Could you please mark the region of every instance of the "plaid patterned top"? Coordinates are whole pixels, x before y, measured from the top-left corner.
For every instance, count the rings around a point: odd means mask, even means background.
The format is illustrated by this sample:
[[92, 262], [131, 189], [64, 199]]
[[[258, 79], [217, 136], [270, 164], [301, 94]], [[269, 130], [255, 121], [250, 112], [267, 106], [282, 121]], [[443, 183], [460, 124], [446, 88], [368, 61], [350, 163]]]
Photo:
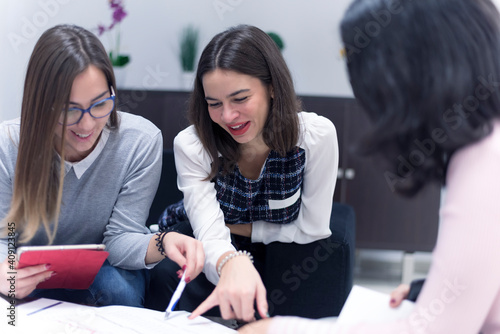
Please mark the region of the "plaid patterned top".
[[233, 173], [224, 176], [220, 174], [215, 178], [215, 186], [219, 203], [224, 214], [225, 222], [231, 224], [251, 223], [260, 220], [272, 223], [283, 224], [289, 223], [297, 218], [300, 209], [301, 201], [300, 197], [305, 163], [305, 150], [297, 147], [288, 153], [285, 157], [281, 157], [277, 152], [271, 151], [263, 167], [262, 173], [257, 180], [247, 179], [242, 175], [237, 167]]
[[[225, 224], [239, 224], [252, 223], [259, 220], [279, 224], [287, 224], [298, 218], [301, 202], [301, 192], [305, 163], [305, 150], [297, 147], [288, 153], [285, 157], [281, 157], [277, 152], [271, 151], [263, 167], [260, 177], [256, 180], [249, 179], [243, 176], [237, 166], [233, 173], [225, 175], [220, 172], [213, 180], [217, 195], [217, 199], [224, 214]], [[159, 226], [162, 231], [175, 230], [177, 224], [189, 221], [182, 201], [167, 207], [159, 219]]]

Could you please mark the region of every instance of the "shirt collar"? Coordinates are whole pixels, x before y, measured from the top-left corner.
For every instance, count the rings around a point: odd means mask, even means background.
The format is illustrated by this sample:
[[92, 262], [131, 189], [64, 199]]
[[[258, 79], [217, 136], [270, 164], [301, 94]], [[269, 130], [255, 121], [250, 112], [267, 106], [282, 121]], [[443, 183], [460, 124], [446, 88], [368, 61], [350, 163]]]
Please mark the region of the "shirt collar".
[[97, 158], [103, 150], [107, 141], [109, 137], [110, 131], [108, 127], [104, 127], [98, 142], [96, 146], [89, 155], [82, 160], [77, 162], [72, 163], [72, 162], [65, 161], [65, 170], [66, 174], [73, 168], [74, 171], [77, 178], [80, 179], [81, 177]]

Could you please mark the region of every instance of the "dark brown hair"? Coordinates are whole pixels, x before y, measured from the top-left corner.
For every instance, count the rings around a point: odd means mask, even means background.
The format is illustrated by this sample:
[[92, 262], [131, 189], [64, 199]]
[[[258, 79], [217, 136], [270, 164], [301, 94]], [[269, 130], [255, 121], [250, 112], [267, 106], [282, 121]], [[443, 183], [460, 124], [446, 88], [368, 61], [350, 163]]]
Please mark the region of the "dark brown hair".
[[[346, 51], [348, 71], [354, 94], [374, 124], [373, 129], [360, 144], [362, 153], [381, 155], [387, 163], [386, 179], [396, 192], [412, 196], [431, 180], [444, 183], [449, 160], [455, 151], [488, 135], [492, 130], [492, 119], [500, 117], [500, 96], [496, 83], [500, 78], [500, 43], [499, 14], [494, 4], [488, 0], [402, 0], [395, 6], [384, 0], [355, 0], [347, 10], [341, 24], [341, 32]], [[382, 24], [374, 18], [384, 12], [386, 22]]]
[[[66, 110], [75, 77], [87, 69], [90, 65], [94, 65], [104, 73], [109, 87], [115, 87], [115, 80], [111, 63], [103, 45], [95, 35], [80, 27], [72, 25], [59, 25], [45, 31], [36, 44], [30, 58], [26, 74], [22, 104], [20, 133], [18, 155], [16, 164], [13, 194], [10, 211], [5, 219], [16, 222], [16, 226], [21, 232], [21, 242], [30, 241], [42, 224], [51, 243], [57, 230], [57, 224], [62, 198], [64, 171], [64, 151], [60, 152], [60, 159], [55, 150], [55, 131], [61, 112]], [[118, 126], [118, 116], [115, 108], [110, 116], [108, 125], [113, 128]], [[64, 148], [64, 134], [59, 146]]]
[[240, 145], [223, 129], [217, 124], [212, 121], [210, 117], [202, 83], [203, 76], [207, 73], [216, 69], [230, 70], [257, 78], [267, 87], [272, 87], [275, 97], [271, 100], [269, 114], [263, 130], [263, 137], [266, 144], [269, 148], [283, 155], [297, 145], [299, 129], [298, 113], [301, 109], [301, 104], [295, 93], [291, 75], [284, 59], [278, 47], [268, 34], [256, 27], [245, 25], [239, 25], [216, 35], [203, 50], [198, 64], [193, 93], [191, 95], [188, 113], [188, 119], [195, 127], [204, 146], [210, 154], [213, 160], [211, 173], [207, 179], [211, 179], [220, 170], [218, 152], [224, 157], [223, 171], [230, 172], [240, 157]]

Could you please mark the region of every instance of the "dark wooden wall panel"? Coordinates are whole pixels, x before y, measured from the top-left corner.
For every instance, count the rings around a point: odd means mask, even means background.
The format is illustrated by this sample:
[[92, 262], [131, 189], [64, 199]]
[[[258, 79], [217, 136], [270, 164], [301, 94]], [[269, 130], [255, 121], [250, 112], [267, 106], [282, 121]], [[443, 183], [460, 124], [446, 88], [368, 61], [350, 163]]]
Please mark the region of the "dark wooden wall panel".
[[185, 113], [189, 96], [189, 92], [157, 91], [142, 91], [120, 90], [118, 93], [118, 105], [120, 110], [140, 115], [150, 120], [162, 130], [164, 144], [164, 148], [172, 148], [174, 136], [183, 129], [188, 126], [188, 122], [186, 118]]

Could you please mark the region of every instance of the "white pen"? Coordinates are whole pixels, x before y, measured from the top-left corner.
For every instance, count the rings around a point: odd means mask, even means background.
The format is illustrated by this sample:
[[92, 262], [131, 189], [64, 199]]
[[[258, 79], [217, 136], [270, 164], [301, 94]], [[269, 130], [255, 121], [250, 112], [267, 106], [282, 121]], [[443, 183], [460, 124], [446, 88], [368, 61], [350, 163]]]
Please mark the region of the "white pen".
[[185, 270], [176, 289], [165, 311], [165, 314], [164, 319], [168, 319], [169, 316], [175, 307], [180, 298], [183, 291], [186, 285], [185, 277], [186, 273], [186, 271]]

